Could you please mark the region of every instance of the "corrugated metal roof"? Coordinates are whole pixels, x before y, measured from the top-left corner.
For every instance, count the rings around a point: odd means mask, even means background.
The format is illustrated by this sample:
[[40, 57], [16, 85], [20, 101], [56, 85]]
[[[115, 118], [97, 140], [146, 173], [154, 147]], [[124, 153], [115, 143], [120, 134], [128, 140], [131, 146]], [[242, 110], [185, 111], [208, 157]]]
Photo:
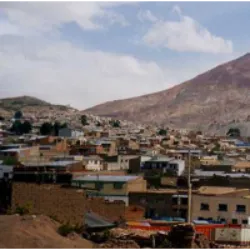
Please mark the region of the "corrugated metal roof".
[[24, 148], [13, 148], [2, 150], [0, 150], [0, 152], [18, 152], [18, 153], [24, 150], [26, 150], [30, 148], [28, 147]]
[[115, 224], [111, 223], [105, 219], [96, 214], [92, 212], [88, 212], [86, 213], [85, 214], [84, 221], [86, 226], [92, 228], [109, 227], [113, 227], [114, 225]]
[[69, 165], [80, 162], [78, 161], [57, 161], [53, 162], [42, 162], [38, 163], [36, 162], [28, 163], [24, 163], [25, 166], [45, 166], [52, 167], [65, 166]]
[[110, 182], [127, 182], [131, 180], [134, 180], [138, 178], [138, 176], [122, 176], [102, 175], [86, 175], [84, 176], [80, 176], [73, 178], [73, 181], [93, 181]]

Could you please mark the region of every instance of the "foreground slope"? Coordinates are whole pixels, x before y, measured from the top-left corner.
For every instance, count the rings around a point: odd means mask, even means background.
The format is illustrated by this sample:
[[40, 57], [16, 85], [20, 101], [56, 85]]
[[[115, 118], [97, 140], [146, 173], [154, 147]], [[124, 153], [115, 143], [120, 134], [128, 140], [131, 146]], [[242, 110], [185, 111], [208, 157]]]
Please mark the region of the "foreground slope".
[[239, 58], [219, 66], [181, 84], [167, 90], [143, 96], [123, 100], [104, 103], [84, 111], [96, 115], [107, 116], [141, 122], [171, 125], [181, 128], [204, 129], [227, 124], [233, 121], [246, 121], [250, 113], [250, 53]]
[[77, 235], [72, 238], [63, 237], [57, 233], [57, 228], [59, 227], [59, 223], [56, 222], [46, 216], [41, 215], [37, 216], [29, 216], [7, 215], [0, 215], [0, 248], [93, 248], [93, 244]]

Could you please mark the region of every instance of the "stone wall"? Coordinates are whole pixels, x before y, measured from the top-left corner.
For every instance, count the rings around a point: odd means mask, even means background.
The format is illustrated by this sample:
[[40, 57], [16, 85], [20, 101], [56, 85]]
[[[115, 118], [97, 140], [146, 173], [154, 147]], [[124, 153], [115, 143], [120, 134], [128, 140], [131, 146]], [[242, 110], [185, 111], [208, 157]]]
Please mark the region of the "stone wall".
[[42, 184], [42, 185], [30, 183], [13, 183], [12, 190], [12, 211], [15, 211], [17, 206], [24, 206], [30, 203], [31, 207], [30, 212], [33, 214], [42, 214], [53, 217], [62, 223], [83, 224], [86, 202], [86, 198], [83, 192], [75, 189], [69, 188], [64, 188], [58, 185]]

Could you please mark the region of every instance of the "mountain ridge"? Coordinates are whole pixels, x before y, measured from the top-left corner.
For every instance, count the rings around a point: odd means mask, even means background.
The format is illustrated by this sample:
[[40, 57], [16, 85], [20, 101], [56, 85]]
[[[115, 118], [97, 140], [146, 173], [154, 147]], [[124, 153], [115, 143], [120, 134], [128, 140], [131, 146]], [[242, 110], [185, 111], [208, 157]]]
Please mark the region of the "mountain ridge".
[[250, 52], [229, 62], [224, 63], [213, 68], [191, 79], [165, 90], [137, 97], [103, 103], [88, 109], [84, 111], [94, 115], [105, 116], [112, 116], [116, 118], [142, 122], [172, 125], [178, 127], [185, 127], [194, 129], [205, 128], [215, 123], [222, 124], [228, 123], [232, 120], [237, 120], [246, 119], [249, 114], [248, 110], [250, 107], [250, 99], [247, 94], [250, 89]]

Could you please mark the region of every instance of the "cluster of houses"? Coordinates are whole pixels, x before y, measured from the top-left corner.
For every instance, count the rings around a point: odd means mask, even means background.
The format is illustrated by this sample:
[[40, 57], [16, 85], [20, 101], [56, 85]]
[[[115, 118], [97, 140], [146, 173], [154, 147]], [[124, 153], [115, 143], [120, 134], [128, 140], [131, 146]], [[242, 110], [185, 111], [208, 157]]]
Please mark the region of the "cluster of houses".
[[[106, 200], [113, 201], [122, 201], [128, 206], [136, 205], [145, 209], [144, 217], [154, 220], [187, 220], [188, 208], [188, 192], [187, 177], [189, 166], [191, 173], [192, 190], [191, 207], [191, 217], [193, 221], [205, 221], [209, 223], [219, 223], [250, 224], [250, 144], [247, 138], [235, 138], [212, 136], [207, 136], [199, 132], [166, 129], [164, 134], [160, 133], [160, 127], [136, 125], [122, 120], [120, 127], [113, 127], [107, 122], [91, 117], [90, 124], [76, 128], [72, 126], [60, 129], [58, 136], [43, 136], [35, 132], [19, 136], [10, 135], [7, 130], [1, 129], [3, 121], [0, 125], [0, 180], [5, 178], [16, 181], [47, 183], [61, 183], [67, 181], [71, 186], [84, 190], [89, 197], [102, 197]], [[95, 121], [101, 121], [101, 125], [96, 126]]]

